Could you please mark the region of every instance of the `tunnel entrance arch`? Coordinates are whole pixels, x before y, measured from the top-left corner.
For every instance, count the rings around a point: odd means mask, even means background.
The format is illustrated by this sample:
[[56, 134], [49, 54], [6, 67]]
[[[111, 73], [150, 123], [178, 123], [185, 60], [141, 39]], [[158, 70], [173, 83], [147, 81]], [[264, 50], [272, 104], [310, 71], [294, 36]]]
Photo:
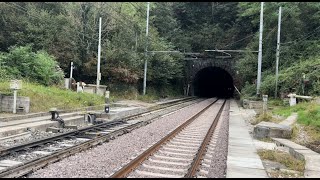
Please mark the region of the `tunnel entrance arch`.
[[[185, 92], [185, 95], [196, 96], [210, 97], [215, 95], [228, 97], [239, 98], [239, 88], [237, 89], [234, 87], [240, 87], [242, 83], [240, 78], [236, 69], [236, 58], [221, 58], [209, 56], [205, 54], [199, 54], [191, 55], [195, 57], [185, 57], [186, 64], [185, 69], [186, 74], [185, 79], [185, 84], [184, 88]], [[210, 90], [212, 90], [213, 93], [210, 93]]]
[[225, 70], [219, 67], [211, 66], [202, 69], [197, 72], [194, 77], [193, 82], [193, 86], [194, 94], [195, 96], [204, 97], [211, 97], [228, 98], [233, 97], [234, 89], [234, 81], [232, 76]]

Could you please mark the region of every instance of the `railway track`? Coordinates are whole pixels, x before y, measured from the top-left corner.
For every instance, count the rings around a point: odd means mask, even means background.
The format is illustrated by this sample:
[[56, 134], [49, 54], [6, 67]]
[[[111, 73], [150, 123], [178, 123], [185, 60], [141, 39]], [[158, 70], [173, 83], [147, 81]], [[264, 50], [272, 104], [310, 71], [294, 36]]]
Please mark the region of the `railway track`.
[[200, 173], [199, 172], [200, 165], [207, 150], [211, 148], [212, 137], [226, 103], [226, 100], [217, 100], [189, 119], [184, 123], [165, 137], [144, 152], [111, 176], [111, 178], [122, 178], [126, 177], [141, 178], [164, 178], [195, 177], [201, 177], [206, 176]]
[[5, 167], [0, 167], [0, 177], [21, 177], [47, 165], [74, 154], [90, 148], [113, 139], [117, 136], [127, 133], [134, 129], [141, 127], [159, 118], [179, 110], [187, 106], [202, 100], [193, 98], [188, 98], [183, 100], [172, 102], [153, 108], [149, 111], [133, 115], [120, 119], [80, 129], [70, 132], [28, 143], [0, 150], [0, 162], [11, 164], [11, 166]]

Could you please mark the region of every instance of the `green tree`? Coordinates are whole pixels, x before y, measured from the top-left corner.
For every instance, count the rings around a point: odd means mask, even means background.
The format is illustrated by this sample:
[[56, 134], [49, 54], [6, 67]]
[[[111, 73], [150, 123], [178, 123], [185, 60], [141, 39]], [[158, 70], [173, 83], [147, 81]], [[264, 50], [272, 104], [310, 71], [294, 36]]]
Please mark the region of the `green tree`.
[[64, 74], [63, 73], [54, 57], [50, 55], [44, 51], [33, 52], [31, 46], [20, 46], [18, 47], [11, 47], [9, 53], [3, 53], [0, 55], [1, 69], [1, 73], [6, 73], [3, 77], [10, 78], [8, 77], [19, 79], [23, 78], [35, 82], [45, 85], [50, 85], [59, 84], [62, 82]]

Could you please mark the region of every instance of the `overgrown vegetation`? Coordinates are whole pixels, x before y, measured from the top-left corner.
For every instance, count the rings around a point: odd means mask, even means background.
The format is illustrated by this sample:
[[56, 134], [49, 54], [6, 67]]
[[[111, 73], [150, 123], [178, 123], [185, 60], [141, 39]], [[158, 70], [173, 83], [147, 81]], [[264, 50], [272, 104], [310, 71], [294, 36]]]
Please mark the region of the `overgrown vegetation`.
[[298, 117], [297, 122], [300, 124], [296, 124], [293, 128], [292, 140], [299, 144], [305, 145], [310, 148], [314, 151], [318, 152], [319, 150], [318, 146], [319, 142], [320, 134], [320, 105], [316, 103], [305, 102], [301, 102], [294, 106], [292, 106], [278, 107], [273, 110], [272, 113], [280, 115], [284, 117], [286, 117], [290, 116], [293, 112], [298, 113]]
[[[73, 73], [73, 77], [78, 81], [83, 81], [87, 83], [95, 83], [96, 77], [99, 18], [102, 17], [101, 66], [102, 79], [100, 84], [125, 83], [141, 89], [142, 85], [144, 61], [146, 57], [144, 52], [146, 43], [145, 33], [146, 29], [146, 2], [1, 2], [0, 9], [1, 16], [0, 21], [0, 27], [7, 27], [0, 30], [0, 51], [9, 53], [12, 46], [23, 47], [29, 44], [35, 53], [41, 50], [42, 54], [35, 56], [43, 63], [50, 64], [45, 52], [56, 59], [64, 73], [65, 77], [69, 77], [70, 63], [72, 60], [76, 68]], [[203, 52], [207, 49], [237, 49], [258, 50], [260, 2], [151, 2], [150, 7], [148, 51], [162, 51]], [[301, 73], [305, 73], [308, 80], [305, 89], [305, 94], [319, 94], [319, 67], [317, 63], [320, 51], [319, 40], [319, 15], [320, 5], [316, 2], [266, 2], [264, 8], [264, 21], [262, 73], [262, 84], [261, 91], [273, 96], [274, 86], [276, 35], [279, 5], [282, 7], [281, 44], [279, 87], [279, 93], [285, 93], [290, 88], [296, 88], [299, 93], [301, 92]], [[175, 84], [181, 89], [186, 86], [184, 68], [183, 55], [176, 53], [148, 53], [148, 63], [147, 84], [157, 89], [161, 86], [165, 88]], [[238, 73], [243, 83], [239, 88], [243, 94], [255, 95], [255, 81], [257, 73], [257, 53], [247, 53], [231, 53], [236, 60]], [[38, 77], [31, 73], [25, 75], [42, 84], [51, 84], [55, 82], [52, 76]], [[0, 78], [10, 78], [11, 74], [6, 70], [5, 64], [0, 64]], [[31, 67], [26, 65], [31, 63], [32, 59], [22, 59], [25, 64], [16, 64], [22, 68]], [[40, 69], [34, 72], [51, 72], [44, 69]], [[14, 75], [20, 74], [12, 68]], [[152, 92], [147, 87], [147, 94]], [[11, 62], [17, 63], [21, 60]]]
[[292, 114], [291, 113], [295, 112], [298, 113], [298, 123], [308, 126], [312, 126], [318, 128], [320, 132], [320, 105], [316, 103], [301, 102], [294, 106], [285, 107], [281, 107], [273, 110], [273, 113], [286, 117], [287, 117]]
[[[105, 99], [103, 96], [99, 96], [94, 94], [82, 93], [78, 93], [68, 90], [64, 90], [58, 87], [50, 86], [52, 87], [47, 87], [43, 85], [38, 84], [24, 81], [22, 85], [22, 89], [18, 91], [18, 96], [26, 96], [30, 98], [30, 112], [48, 112], [50, 108], [57, 107], [55, 108], [67, 110], [83, 107], [91, 106], [100, 105], [105, 103]], [[9, 82], [0, 82], [0, 94], [12, 95], [12, 91], [9, 88]]]
[[[290, 93], [290, 89], [294, 89], [291, 92], [295, 91], [297, 94], [302, 95], [316, 96], [320, 94], [320, 57], [314, 57], [310, 59], [303, 59], [299, 60], [291, 66], [281, 70], [279, 74], [279, 78], [278, 83], [279, 87], [279, 92], [286, 93]], [[261, 90], [263, 94], [267, 94], [270, 96], [274, 94], [275, 86], [275, 78], [274, 74], [270, 74], [265, 77], [263, 82], [261, 86]], [[305, 73], [305, 79], [304, 79], [303, 75]]]
[[[67, 110], [79, 108], [84, 107], [101, 105], [105, 103], [105, 97], [94, 94], [84, 93], [79, 93], [61, 88], [60, 86], [52, 86], [48, 87], [40, 84], [27, 81], [23, 81], [21, 90], [18, 90], [18, 96], [25, 96], [30, 98], [30, 112], [47, 112], [50, 108], [55, 107], [62, 110]], [[140, 95], [134, 87], [130, 88], [126, 86], [122, 87], [118, 86], [114, 87], [115, 91], [110, 93], [110, 103], [119, 100], [128, 99], [130, 100], [135, 99], [150, 103], [158, 100], [161, 98], [169, 98], [178, 97], [179, 93], [172, 88], [164, 89], [165, 92], [159, 94], [157, 90], [150, 88], [150, 93], [144, 96]], [[12, 96], [13, 92], [9, 88], [9, 81], [0, 81], [0, 94]], [[168, 94], [168, 96], [164, 96], [160, 94]]]
[[[319, 95], [320, 88], [319, 73], [320, 68], [319, 63], [319, 33], [320, 22], [315, 22], [319, 17], [318, 13], [320, 8], [320, 4], [293, 2], [284, 3], [280, 2], [279, 3], [267, 2], [264, 7], [264, 13], [268, 17], [264, 16], [263, 47], [262, 65], [261, 94], [267, 94], [273, 97], [275, 89], [275, 68], [277, 33], [278, 7], [282, 7], [281, 41], [280, 48], [280, 52], [278, 88], [278, 97], [286, 95], [291, 88], [301, 95]], [[242, 92], [248, 96], [253, 96], [256, 94], [257, 62], [257, 54], [249, 52], [242, 55], [238, 63], [238, 70], [244, 85]], [[253, 26], [258, 29], [260, 5], [260, 3], [245, 3], [239, 3], [240, 19], [250, 20]], [[257, 50], [259, 36], [256, 34], [244, 48], [252, 50]], [[303, 72], [306, 76], [305, 82], [303, 82]], [[306, 88], [304, 94], [302, 88]]]
[[296, 171], [303, 172], [305, 168], [305, 161], [301, 160], [299, 160], [295, 158], [289, 154], [285, 152], [270, 150], [258, 150], [258, 155], [264, 160], [268, 160], [278, 162], [284, 165], [288, 168]]
[[267, 122], [271, 122], [278, 123], [282, 121], [278, 119], [273, 117], [271, 113], [267, 112], [269, 113], [262, 113], [258, 115], [253, 122], [250, 123], [253, 125], [255, 125], [263, 121]]
[[23, 79], [39, 83], [45, 85], [60, 85], [63, 81], [64, 74], [63, 73], [54, 57], [50, 55], [44, 51], [33, 52], [31, 46], [21, 46], [17, 47], [11, 47], [8, 53], [4, 52], [0, 54], [0, 65], [1, 63], [0, 77], [1, 81], [12, 79]]

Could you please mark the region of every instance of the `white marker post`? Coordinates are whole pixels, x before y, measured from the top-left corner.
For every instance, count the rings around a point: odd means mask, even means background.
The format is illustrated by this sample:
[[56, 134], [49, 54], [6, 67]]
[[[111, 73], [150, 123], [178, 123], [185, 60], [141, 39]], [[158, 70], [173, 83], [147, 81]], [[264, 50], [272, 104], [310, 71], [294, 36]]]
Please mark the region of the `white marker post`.
[[17, 102], [16, 103], [17, 99], [17, 90], [20, 89], [21, 89], [22, 85], [22, 81], [20, 80], [11, 80], [10, 85], [10, 89], [13, 89], [14, 93], [13, 106], [13, 113], [16, 114], [16, 110]]
[[100, 16], [99, 21], [99, 36], [98, 51], [98, 56], [97, 69], [97, 73], [96, 88], [96, 94], [98, 94], [98, 90], [100, 85], [101, 78], [100, 67], [100, 62], [101, 46], [101, 27], [102, 19]]
[[69, 85], [69, 89], [71, 89], [72, 84], [73, 72], [74, 66], [72, 61], [71, 64], [70, 72]]
[[109, 104], [110, 91], [106, 91], [105, 96], [106, 100], [105, 98], [107, 104], [108, 102]]
[[268, 95], [263, 95], [263, 114], [266, 114], [267, 112], [268, 107], [267, 106], [268, 99]]

